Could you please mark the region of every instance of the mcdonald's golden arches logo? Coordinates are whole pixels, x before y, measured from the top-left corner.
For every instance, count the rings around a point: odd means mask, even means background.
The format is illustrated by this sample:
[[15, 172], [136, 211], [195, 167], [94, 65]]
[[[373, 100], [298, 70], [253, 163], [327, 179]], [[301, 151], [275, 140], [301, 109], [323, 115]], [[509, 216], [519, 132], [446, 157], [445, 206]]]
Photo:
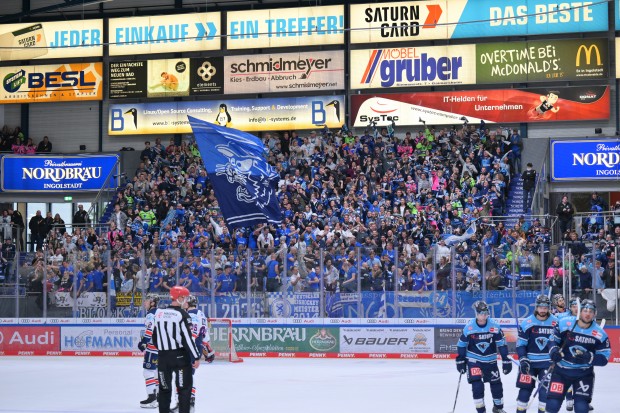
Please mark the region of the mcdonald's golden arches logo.
[[596, 58], [597, 66], [602, 66], [603, 64], [601, 58], [599, 47], [593, 43], [589, 47], [583, 44], [579, 46], [576, 55], [576, 67], [581, 67], [581, 62], [582, 50], [585, 56], [586, 65], [590, 65], [593, 50], [596, 52]]

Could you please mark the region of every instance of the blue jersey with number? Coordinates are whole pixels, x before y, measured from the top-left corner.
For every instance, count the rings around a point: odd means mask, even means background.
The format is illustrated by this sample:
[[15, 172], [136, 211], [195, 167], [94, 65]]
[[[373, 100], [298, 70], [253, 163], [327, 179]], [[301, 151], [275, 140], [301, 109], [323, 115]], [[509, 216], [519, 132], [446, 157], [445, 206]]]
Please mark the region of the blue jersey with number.
[[559, 322], [556, 316], [551, 315], [545, 320], [540, 320], [533, 314], [523, 320], [519, 327], [518, 334], [518, 338], [516, 350], [519, 358], [527, 357], [531, 362], [532, 368], [547, 368], [551, 363], [549, 355], [549, 343], [552, 339], [553, 332], [555, 327]]
[[472, 319], [467, 323], [457, 344], [458, 352], [460, 357], [466, 356], [470, 362], [482, 362], [487, 363], [496, 362], [498, 349], [504, 359], [508, 355], [505, 338], [502, 330], [497, 322], [489, 318], [484, 326], [478, 325], [476, 319]]
[[[575, 324], [577, 320], [573, 317], [565, 317], [559, 321], [554, 330], [552, 346], [556, 346], [562, 349], [563, 358], [557, 363], [557, 367], [566, 375], [572, 377], [578, 377], [590, 372], [594, 366], [603, 366], [607, 364], [611, 355], [610, 343], [607, 335], [603, 329], [595, 322], [585, 329]], [[592, 360], [588, 362], [575, 358], [586, 351], [593, 354]]]

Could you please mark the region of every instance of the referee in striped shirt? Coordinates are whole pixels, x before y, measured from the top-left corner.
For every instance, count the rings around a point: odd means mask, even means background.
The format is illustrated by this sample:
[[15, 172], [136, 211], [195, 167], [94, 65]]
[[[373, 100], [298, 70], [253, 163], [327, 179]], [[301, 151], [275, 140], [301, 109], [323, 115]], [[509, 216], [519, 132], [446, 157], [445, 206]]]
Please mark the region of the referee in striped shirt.
[[190, 294], [187, 288], [176, 286], [170, 289], [171, 304], [166, 309], [158, 309], [155, 314], [155, 325], [152, 338], [154, 344], [158, 350], [159, 401], [159, 413], [169, 413], [172, 393], [172, 374], [176, 372], [176, 385], [179, 397], [179, 413], [190, 413], [190, 406], [191, 392], [193, 384], [192, 367], [198, 369], [200, 362], [200, 355], [192, 337], [191, 328], [191, 317], [181, 306], [186, 302]]

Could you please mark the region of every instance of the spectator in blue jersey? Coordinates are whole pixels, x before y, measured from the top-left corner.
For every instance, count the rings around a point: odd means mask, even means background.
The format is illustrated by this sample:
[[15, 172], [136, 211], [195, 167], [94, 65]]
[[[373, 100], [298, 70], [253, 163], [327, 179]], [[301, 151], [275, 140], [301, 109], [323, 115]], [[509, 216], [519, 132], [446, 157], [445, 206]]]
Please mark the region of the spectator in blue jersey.
[[218, 293], [230, 293], [236, 291], [236, 275], [232, 273], [232, 264], [228, 262], [224, 264], [224, 272], [220, 274], [217, 278], [217, 283], [215, 291]]
[[193, 291], [192, 286], [191, 272], [189, 266], [185, 265], [187, 266], [184, 266], [180, 275], [179, 276], [179, 280], [177, 285], [183, 287], [187, 288], [189, 291]]
[[162, 291], [163, 283], [164, 280], [161, 273], [159, 268], [155, 267], [150, 268], [149, 281], [149, 292], [153, 292], [157, 293]]
[[411, 277], [410, 281], [413, 291], [417, 291], [420, 292], [426, 290], [426, 279], [420, 264], [415, 264], [414, 267], [413, 272], [410, 277]]
[[348, 292], [353, 292], [357, 291], [357, 284], [358, 286], [357, 277], [357, 269], [353, 261], [345, 259], [342, 265], [342, 271], [344, 274], [344, 280], [341, 285], [341, 290]]
[[279, 263], [275, 252], [272, 252], [269, 257], [266, 261], [267, 273], [266, 287], [268, 292], [275, 292], [279, 287], [281, 283], [281, 279], [280, 272]]
[[163, 285], [164, 291], [168, 291], [173, 287], [177, 285], [177, 281], [176, 272], [174, 268], [166, 269], [166, 265], [164, 261], [161, 269], [162, 275], [164, 279], [163, 281]]

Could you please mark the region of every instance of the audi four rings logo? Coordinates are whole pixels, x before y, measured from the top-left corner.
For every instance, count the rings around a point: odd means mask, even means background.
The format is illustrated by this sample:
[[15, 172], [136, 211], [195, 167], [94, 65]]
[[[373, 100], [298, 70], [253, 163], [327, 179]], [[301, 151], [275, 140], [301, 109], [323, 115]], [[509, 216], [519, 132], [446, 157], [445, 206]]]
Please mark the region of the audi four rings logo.
[[208, 61], [204, 61], [202, 65], [197, 69], [197, 74], [206, 82], [210, 81], [212, 78], [216, 73], [217, 72], [215, 67]]

